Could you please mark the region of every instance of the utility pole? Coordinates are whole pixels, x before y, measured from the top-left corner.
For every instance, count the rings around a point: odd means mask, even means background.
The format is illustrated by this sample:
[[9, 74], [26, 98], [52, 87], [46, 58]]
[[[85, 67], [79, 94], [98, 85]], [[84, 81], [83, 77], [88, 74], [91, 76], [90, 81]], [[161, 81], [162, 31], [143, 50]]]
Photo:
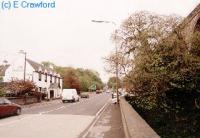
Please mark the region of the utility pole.
[[115, 46], [116, 50], [116, 86], [117, 100], [118, 105], [119, 103], [119, 98], [118, 85], [118, 71], [119, 73], [118, 66], [119, 62], [118, 61], [118, 50], [117, 46]]
[[[115, 70], [116, 74], [115, 73], [116, 77], [116, 86], [117, 100], [117, 104], [119, 104], [119, 96], [118, 87], [119, 83], [118, 85], [118, 79], [119, 75], [118, 74], [119, 70], [118, 67], [119, 63], [118, 58], [118, 49], [116, 45], [115, 46], [115, 50], [116, 54], [115, 52], [116, 56], [116, 62], [115, 60], [116, 64], [116, 70], [115, 68], [116, 72]], [[115, 27], [116, 25], [117, 24], [113, 21], [99, 20], [91, 20], [92, 22], [97, 23], [110, 23], [114, 25]]]

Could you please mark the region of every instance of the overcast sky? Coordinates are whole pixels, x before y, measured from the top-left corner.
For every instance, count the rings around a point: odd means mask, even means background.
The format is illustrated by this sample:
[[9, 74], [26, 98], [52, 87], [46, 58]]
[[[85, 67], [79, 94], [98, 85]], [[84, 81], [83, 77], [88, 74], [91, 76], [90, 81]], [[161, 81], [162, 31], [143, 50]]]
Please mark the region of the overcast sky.
[[28, 58], [29, 58], [38, 62], [45, 61], [50, 61], [61, 66], [68, 66], [86, 68], [97, 70], [101, 74], [101, 78], [105, 81], [109, 78], [104, 69], [104, 62], [102, 58], [109, 54], [114, 47], [114, 46], [110, 40], [110, 36], [115, 27], [111, 24], [99, 24], [90, 22], [92, 19], [101, 20], [108, 20], [116, 22], [118, 25], [131, 14], [137, 11], [143, 10], [150, 11], [161, 14], [178, 14], [182, 16], [186, 16], [196, 7], [200, 0], [56, 0], [56, 9], [20, 9], [8, 11], [0, 11], [0, 55], [1, 60], [12, 57], [16, 57], [18, 50], [25, 50], [28, 54]]

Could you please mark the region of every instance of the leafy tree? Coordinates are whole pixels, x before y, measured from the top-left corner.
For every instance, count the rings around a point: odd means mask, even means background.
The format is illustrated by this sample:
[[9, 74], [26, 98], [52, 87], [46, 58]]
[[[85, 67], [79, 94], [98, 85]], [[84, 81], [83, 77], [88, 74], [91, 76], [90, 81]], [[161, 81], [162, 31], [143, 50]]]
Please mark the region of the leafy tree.
[[78, 90], [79, 91], [88, 91], [89, 87], [94, 84], [99, 88], [99, 89], [103, 87], [103, 84], [99, 76], [99, 73], [93, 70], [87, 69], [77, 68], [77, 69], [70, 67], [64, 67], [58, 66], [48, 61], [44, 61], [46, 62], [42, 62], [43, 65], [47, 67], [53, 66], [53, 67], [57, 72], [61, 74], [61, 77], [63, 77], [63, 88], [74, 88]]
[[[108, 83], [107, 83], [109, 88], [113, 88], [116, 89], [116, 77], [110, 77], [108, 81]], [[121, 81], [118, 77], [118, 88], [122, 87], [121, 86]]]
[[4, 96], [5, 94], [5, 88], [4, 90], [5, 86], [4, 83], [0, 82], [0, 97]]
[[76, 74], [74, 69], [70, 69], [72, 70], [68, 70], [66, 73], [65, 75], [64, 73], [63, 79], [64, 83], [63, 81], [63, 88], [71, 88], [75, 89], [79, 92], [80, 92], [80, 88], [81, 86], [78, 76]]
[[143, 12], [138, 12], [133, 14], [127, 19], [123, 22], [120, 28], [116, 30], [112, 36], [112, 40], [116, 43], [117, 47], [118, 54], [117, 55], [113, 52], [111, 55], [106, 58], [107, 66], [107, 70], [114, 72], [115, 72], [116, 62], [118, 62], [120, 74], [125, 75], [128, 80], [129, 78], [129, 82], [134, 80], [130, 78], [131, 73], [129, 73], [135, 71], [135, 65], [136, 63], [141, 61], [140, 58], [148, 60], [149, 56], [148, 56], [155, 48], [160, 41], [168, 36], [181, 21], [181, 17], [175, 16], [165, 16], [157, 15], [152, 13], [141, 11]]
[[[191, 136], [198, 137], [199, 127], [200, 123], [199, 119], [200, 115], [199, 113], [200, 107], [200, 85], [199, 87], [200, 79], [200, 33], [196, 31], [192, 37], [189, 46], [185, 41], [180, 32], [182, 30], [175, 29], [180, 21], [180, 18], [169, 16], [156, 16], [143, 12], [141, 13], [137, 13], [133, 15], [123, 23], [121, 28], [115, 34], [114, 41], [120, 45], [119, 50], [124, 56], [123, 57], [130, 61], [128, 66], [129, 70], [125, 75], [126, 81], [129, 85], [129, 90], [136, 95], [133, 99], [129, 98], [130, 102], [139, 112], [143, 113], [144, 117], [148, 119], [148, 115], [152, 117], [150, 120], [156, 120], [153, 123], [160, 133], [164, 133], [162, 129], [169, 128], [168, 132], [170, 132], [171, 137], [178, 137], [180, 136], [187, 137]], [[165, 127], [158, 128], [160, 122]], [[191, 126], [189, 128], [185, 126]]]
[[6, 91], [10, 92], [11, 95], [19, 96], [23, 96], [27, 93], [32, 93], [30, 92], [35, 91], [36, 87], [34, 83], [32, 81], [16, 80], [14, 81], [12, 81], [7, 84], [5, 88], [6, 90]]
[[86, 70], [82, 69], [78, 69], [76, 70], [78, 75], [81, 82], [81, 87], [82, 91], [88, 91], [90, 86], [95, 85], [96, 85], [97, 89], [102, 89], [103, 85], [103, 84], [100, 78], [98, 73], [95, 71], [87, 69]]
[[0, 83], [4, 82], [3, 81], [3, 77], [0, 76]]

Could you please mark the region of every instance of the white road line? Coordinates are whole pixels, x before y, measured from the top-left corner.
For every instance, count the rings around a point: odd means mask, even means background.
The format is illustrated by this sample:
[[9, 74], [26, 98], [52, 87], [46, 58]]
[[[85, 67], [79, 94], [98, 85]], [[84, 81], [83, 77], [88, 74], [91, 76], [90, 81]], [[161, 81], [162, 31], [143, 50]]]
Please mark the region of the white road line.
[[109, 102], [111, 99], [108, 99], [104, 105], [95, 115], [96, 116], [98, 116], [102, 111]]
[[101, 115], [101, 113], [105, 112], [103, 111], [105, 108], [109, 103], [109, 101], [112, 99], [109, 99], [100, 110], [96, 113], [93, 121], [92, 124], [91, 123], [89, 127], [83, 135], [82, 138], [85, 138], [88, 134], [90, 131], [94, 126], [99, 119]]
[[36, 116], [40, 115], [51, 112], [59, 110], [66, 107], [67, 106], [62, 106], [60, 107], [52, 110], [41, 112], [39, 112], [39, 113], [32, 116], [28, 116], [20, 118], [17, 118], [17, 120], [15, 120], [1, 124], [0, 123], [0, 127], [3, 126], [12, 124], [16, 123], [25, 119], [32, 118]]
[[[48, 113], [62, 109], [67, 107], [75, 105], [75, 104], [87, 102], [99, 96], [93, 96], [93, 97], [88, 99], [82, 100], [80, 102], [72, 103], [74, 104], [69, 104], [65, 106], [62, 106], [58, 108], [52, 110], [41, 112], [40, 112], [37, 114], [30, 116], [26, 116], [21, 118], [22, 114], [19, 118], [16, 119], [18, 120], [15, 120], [1, 124], [0, 123], [0, 127], [3, 126], [12, 124], [16, 123], [25, 119], [37, 117], [36, 116], [42, 115], [46, 113]], [[104, 104], [104, 105], [95, 115], [96, 118], [102, 111], [103, 110], [110, 99]], [[29, 107], [28, 109], [35, 108], [33, 107]], [[43, 106], [47, 106], [48, 105], [43, 105]], [[37, 107], [41, 107], [39, 106], [34, 106]], [[49, 105], [52, 103], [48, 104]], [[40, 106], [42, 107], [42, 105]]]
[[39, 112], [40, 115], [51, 112], [59, 110], [66, 107], [67, 106], [62, 106], [60, 107], [52, 110], [41, 112]]
[[47, 103], [39, 105], [34, 105], [31, 107], [22, 107], [23, 110], [30, 110], [36, 108], [40, 107], [38, 108], [43, 107], [50, 106], [56, 104], [61, 103], [60, 100], [59, 102], [53, 103]]

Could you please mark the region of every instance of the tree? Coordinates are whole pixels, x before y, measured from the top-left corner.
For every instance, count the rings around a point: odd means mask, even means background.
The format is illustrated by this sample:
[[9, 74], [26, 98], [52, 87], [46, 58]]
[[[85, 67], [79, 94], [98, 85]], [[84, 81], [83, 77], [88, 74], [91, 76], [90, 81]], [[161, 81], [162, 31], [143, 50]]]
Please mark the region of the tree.
[[63, 77], [63, 82], [64, 80], [63, 84], [63, 88], [71, 88], [76, 89], [79, 93], [80, 91], [80, 86], [81, 88], [80, 83], [80, 82], [78, 77], [75, 72], [75, 70], [71, 69], [73, 70], [68, 70], [68, 72], [66, 72], [66, 73]]
[[0, 83], [0, 97], [4, 96], [5, 94], [5, 84], [1, 82]]
[[121, 74], [125, 75], [127, 79], [130, 78], [129, 81], [133, 81], [130, 77], [131, 72], [134, 70], [136, 62], [140, 62], [139, 58], [145, 59], [150, 57], [148, 56], [161, 40], [168, 37], [172, 31], [181, 21], [181, 17], [175, 16], [164, 16], [142, 11], [144, 12], [138, 12], [134, 14], [132, 14], [129, 18], [124, 21], [119, 29], [115, 30], [114, 34], [112, 36], [112, 40], [116, 43], [118, 51], [117, 57], [116, 58], [116, 54], [112, 53], [111, 55], [106, 58], [107, 64], [108, 62], [107, 70], [112, 71], [110, 70], [115, 71], [116, 62], [118, 62], [119, 66], [119, 70]]
[[6, 90], [6, 91], [10, 92], [11, 95], [19, 96], [23, 96], [27, 93], [31, 93], [31, 92], [36, 90], [36, 87], [34, 83], [30, 81], [18, 80], [14, 80], [16, 81], [12, 81], [7, 84], [5, 88]]
[[0, 77], [0, 83], [4, 82], [3, 81], [3, 77], [1, 75]]
[[90, 86], [95, 84], [97, 87], [97, 88], [101, 89], [103, 86], [102, 80], [100, 78], [99, 73], [93, 70], [87, 69], [78, 68], [76, 69], [72, 67], [64, 67], [58, 66], [52, 63], [47, 61], [48, 62], [42, 62], [43, 65], [47, 67], [53, 66], [57, 73], [58, 72], [60, 74], [63, 79], [63, 88], [74, 88], [78, 90], [76, 91], [88, 91]]
[[[115, 77], [110, 77], [108, 81], [108, 83], [107, 83], [109, 88], [112, 88], [116, 89], [116, 80], [117, 78]], [[121, 81], [118, 77], [118, 87], [119, 89], [121, 86]]]
[[102, 89], [103, 85], [103, 84], [99, 76], [99, 73], [93, 70], [85, 69], [86, 70], [82, 69], [78, 68], [80, 69], [75, 70], [77, 71], [77, 75], [78, 75], [81, 82], [81, 90], [84, 91], [89, 91], [89, 88], [93, 85], [95, 85], [97, 89]]
[[[128, 58], [131, 68], [126, 74], [125, 79], [129, 87], [131, 92], [135, 94], [134, 98], [130, 99], [130, 103], [139, 111], [145, 113], [151, 113], [155, 119], [156, 126], [160, 123], [173, 128], [169, 133], [176, 133], [174, 137], [181, 136], [178, 134], [182, 133], [184, 137], [189, 137], [191, 133], [195, 133], [199, 132], [199, 127], [200, 123], [199, 119], [200, 115], [199, 113], [200, 107], [200, 38], [200, 32], [195, 32], [192, 37], [189, 45], [184, 41], [184, 36], [181, 36], [181, 30], [177, 26], [181, 19], [173, 16], [156, 16], [143, 12], [134, 14], [123, 23], [121, 28], [114, 34], [114, 41], [119, 43], [119, 50], [125, 58]], [[184, 127], [185, 126], [190, 126], [190, 128]], [[146, 117], [150, 114], [146, 114]]]

